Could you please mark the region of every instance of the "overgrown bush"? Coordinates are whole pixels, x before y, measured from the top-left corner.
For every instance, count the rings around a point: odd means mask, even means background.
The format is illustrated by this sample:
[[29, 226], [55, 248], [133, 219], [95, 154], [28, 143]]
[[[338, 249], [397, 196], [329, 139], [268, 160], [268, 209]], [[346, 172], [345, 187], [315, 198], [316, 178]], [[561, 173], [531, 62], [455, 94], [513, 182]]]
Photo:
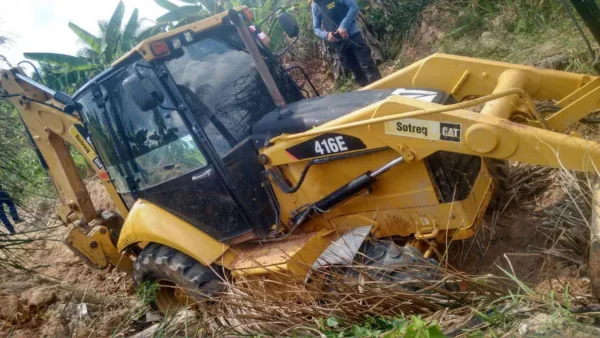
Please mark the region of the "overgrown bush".
[[558, 17], [564, 16], [564, 6], [559, 0], [454, 0], [452, 1], [447, 1], [446, 9], [451, 12], [457, 17], [456, 30], [450, 34], [471, 35], [478, 32], [483, 27], [495, 26], [506, 32], [517, 34], [524, 34], [531, 33], [538, 29], [542, 29]]
[[52, 190], [52, 186], [33, 149], [30, 147], [26, 132], [16, 112], [10, 104], [4, 102], [0, 102], [0, 140], [0, 180], [0, 184], [11, 194], [14, 199], [18, 201], [33, 195], [49, 196], [53, 194]]
[[413, 28], [418, 21], [422, 11], [430, 2], [429, 0], [385, 1], [378, 1], [369, 0], [365, 1], [359, 1], [361, 12], [358, 18], [363, 27], [363, 32], [375, 51], [376, 55], [383, 60], [392, 59], [401, 51], [402, 43], [412, 35]]

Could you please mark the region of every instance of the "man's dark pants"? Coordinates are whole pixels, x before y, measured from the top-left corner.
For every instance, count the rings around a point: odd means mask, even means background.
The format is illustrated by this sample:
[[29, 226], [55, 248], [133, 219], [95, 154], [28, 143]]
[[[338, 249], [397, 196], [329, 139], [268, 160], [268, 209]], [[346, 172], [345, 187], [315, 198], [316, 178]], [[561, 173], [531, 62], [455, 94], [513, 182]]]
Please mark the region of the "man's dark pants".
[[7, 205], [12, 218], [15, 223], [20, 221], [15, 205], [10, 198], [5, 192], [0, 192], [0, 220], [11, 234], [15, 233], [14, 227], [12, 225], [9, 221], [5, 213], [4, 208], [4, 204]]
[[361, 33], [356, 33], [348, 38], [353, 42], [342, 41], [335, 43], [335, 48], [341, 60], [343, 66], [354, 74], [357, 83], [361, 86], [365, 86], [378, 80], [381, 79], [381, 75], [371, 55], [371, 51], [365, 40]]

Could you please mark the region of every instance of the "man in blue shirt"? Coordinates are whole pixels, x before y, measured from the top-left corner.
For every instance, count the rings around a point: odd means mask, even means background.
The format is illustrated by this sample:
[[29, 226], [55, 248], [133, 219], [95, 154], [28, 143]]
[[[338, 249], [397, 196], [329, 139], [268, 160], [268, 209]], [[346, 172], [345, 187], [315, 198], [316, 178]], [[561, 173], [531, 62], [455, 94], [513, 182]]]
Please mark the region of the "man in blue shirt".
[[15, 232], [14, 228], [6, 216], [4, 209], [4, 204], [7, 204], [12, 218], [15, 223], [22, 222], [17, 213], [16, 207], [15, 206], [8, 193], [2, 189], [2, 186], [0, 186], [0, 220], [8, 230], [10, 234], [14, 234]]
[[320, 38], [327, 41], [333, 45], [345, 68], [352, 71], [358, 84], [364, 86], [381, 79], [380, 73], [371, 55], [371, 51], [359, 30], [355, 19], [359, 9], [356, 0], [313, 0], [312, 5], [312, 13], [314, 33]]

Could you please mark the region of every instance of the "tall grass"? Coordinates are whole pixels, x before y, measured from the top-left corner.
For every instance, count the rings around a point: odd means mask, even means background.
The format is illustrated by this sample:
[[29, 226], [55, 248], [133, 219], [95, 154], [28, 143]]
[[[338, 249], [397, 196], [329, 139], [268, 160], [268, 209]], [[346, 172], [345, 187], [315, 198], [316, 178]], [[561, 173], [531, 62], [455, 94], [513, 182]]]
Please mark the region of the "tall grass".
[[[586, 46], [575, 25], [567, 14], [560, 0], [511, 0], [507, 1], [491, 0], [466, 0], [448, 1], [442, 0], [437, 4], [455, 18], [454, 28], [448, 33], [441, 43], [441, 52], [519, 63], [583, 73], [593, 73], [592, 60]], [[591, 41], [594, 39], [588, 34]], [[482, 36], [487, 32], [487, 37]], [[573, 8], [570, 9], [576, 14]]]

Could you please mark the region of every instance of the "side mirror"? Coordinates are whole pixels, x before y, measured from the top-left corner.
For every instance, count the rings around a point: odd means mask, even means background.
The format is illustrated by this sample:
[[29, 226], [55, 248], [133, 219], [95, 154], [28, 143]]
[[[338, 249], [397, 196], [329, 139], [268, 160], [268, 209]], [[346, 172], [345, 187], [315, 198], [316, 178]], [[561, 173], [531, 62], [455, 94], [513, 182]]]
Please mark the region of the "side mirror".
[[149, 78], [145, 77], [140, 78], [140, 75], [136, 74], [132, 74], [124, 80], [122, 84], [125, 91], [139, 108], [143, 111], [147, 111], [159, 106], [164, 100], [164, 95]]
[[296, 38], [299, 34], [299, 27], [294, 17], [285, 12], [281, 12], [277, 17], [279, 23], [282, 28], [285, 32], [288, 37], [292, 38]]

